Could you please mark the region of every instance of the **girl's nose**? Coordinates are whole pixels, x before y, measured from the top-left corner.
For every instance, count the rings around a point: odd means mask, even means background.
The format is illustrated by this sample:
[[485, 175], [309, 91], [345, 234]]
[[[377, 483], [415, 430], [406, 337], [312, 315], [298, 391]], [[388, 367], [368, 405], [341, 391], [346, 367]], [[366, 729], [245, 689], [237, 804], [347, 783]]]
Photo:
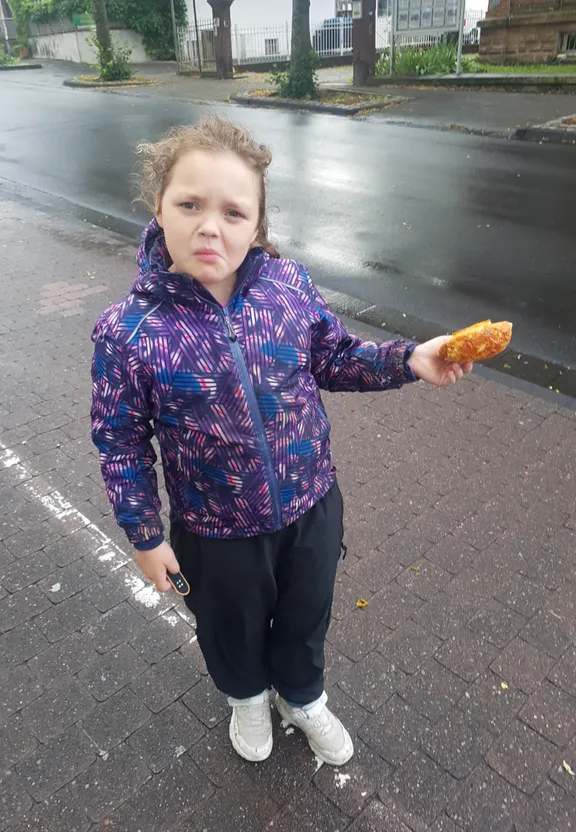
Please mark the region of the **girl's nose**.
[[211, 237], [216, 237], [220, 235], [220, 231], [219, 226], [215, 218], [207, 217], [204, 217], [199, 229], [200, 234], [204, 236]]

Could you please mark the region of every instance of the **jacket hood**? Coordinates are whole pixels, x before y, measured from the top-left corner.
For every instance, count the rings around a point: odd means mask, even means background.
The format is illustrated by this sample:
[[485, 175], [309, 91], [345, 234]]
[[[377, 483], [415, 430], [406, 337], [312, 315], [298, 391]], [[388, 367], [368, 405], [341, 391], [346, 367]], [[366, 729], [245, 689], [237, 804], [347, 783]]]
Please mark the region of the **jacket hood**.
[[[173, 261], [170, 256], [166, 244], [164, 232], [155, 218], [149, 224], [142, 233], [137, 258], [139, 274], [131, 289], [133, 294], [143, 295], [153, 300], [169, 300], [173, 302], [197, 302], [203, 300], [214, 301], [211, 295], [200, 283], [190, 276], [169, 271]], [[261, 247], [250, 250], [238, 272], [238, 286], [245, 290], [259, 276], [269, 257]]]

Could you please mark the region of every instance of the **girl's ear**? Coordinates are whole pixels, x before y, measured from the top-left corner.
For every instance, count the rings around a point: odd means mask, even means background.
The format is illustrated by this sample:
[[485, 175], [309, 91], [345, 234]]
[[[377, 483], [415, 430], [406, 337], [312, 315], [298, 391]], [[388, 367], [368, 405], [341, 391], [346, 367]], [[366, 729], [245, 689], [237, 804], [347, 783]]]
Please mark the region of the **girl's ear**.
[[250, 245], [250, 249], [261, 247], [262, 243], [261, 241], [263, 236], [262, 229], [261, 225], [259, 225], [254, 234], [253, 240]]
[[162, 201], [158, 194], [155, 198], [155, 213], [156, 219], [160, 227], [163, 228], [162, 219]]

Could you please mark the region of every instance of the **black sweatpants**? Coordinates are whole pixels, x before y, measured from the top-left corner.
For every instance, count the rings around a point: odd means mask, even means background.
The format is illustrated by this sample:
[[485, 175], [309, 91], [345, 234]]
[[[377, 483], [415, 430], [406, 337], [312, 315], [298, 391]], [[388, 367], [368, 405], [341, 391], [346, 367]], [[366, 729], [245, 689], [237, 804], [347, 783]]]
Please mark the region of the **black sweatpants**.
[[179, 523], [172, 523], [171, 542], [182, 571], [192, 589], [185, 602], [196, 617], [198, 641], [211, 676], [219, 690], [234, 698], [242, 699], [254, 696], [271, 687], [292, 704], [305, 705], [317, 700], [324, 690], [324, 642], [330, 619], [337, 565], [342, 548], [343, 530], [343, 501], [338, 485], [334, 485], [325, 497], [297, 521], [277, 533], [236, 540], [205, 538], [190, 533]]

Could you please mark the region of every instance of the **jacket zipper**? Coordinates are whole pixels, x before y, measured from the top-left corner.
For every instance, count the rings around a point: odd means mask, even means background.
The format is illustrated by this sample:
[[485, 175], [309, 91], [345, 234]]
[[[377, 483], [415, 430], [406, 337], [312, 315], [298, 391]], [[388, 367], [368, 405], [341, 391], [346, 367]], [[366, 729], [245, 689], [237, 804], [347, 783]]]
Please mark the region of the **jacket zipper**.
[[271, 453], [259, 407], [243, 354], [227, 308], [220, 310], [230, 342], [232, 354], [238, 370], [242, 386], [246, 395], [258, 442], [265, 467], [267, 482], [271, 497], [275, 527], [278, 531], [282, 526], [282, 512], [280, 494]]

